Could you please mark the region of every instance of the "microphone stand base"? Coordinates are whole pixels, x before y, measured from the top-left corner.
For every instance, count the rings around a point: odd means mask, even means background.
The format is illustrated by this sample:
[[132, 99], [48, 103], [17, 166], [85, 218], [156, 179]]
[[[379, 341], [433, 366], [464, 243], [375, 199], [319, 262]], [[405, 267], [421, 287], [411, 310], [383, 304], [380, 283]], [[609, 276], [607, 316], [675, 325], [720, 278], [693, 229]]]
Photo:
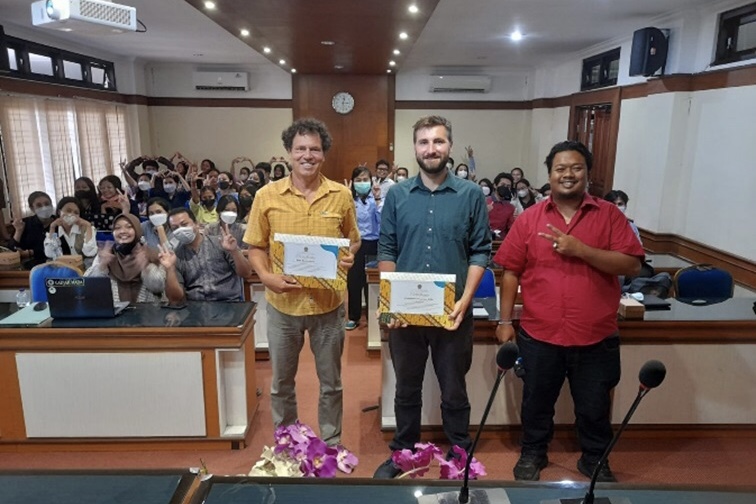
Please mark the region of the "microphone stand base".
[[[471, 488], [469, 491], [469, 499], [467, 504], [511, 504], [507, 494], [505, 490], [501, 488]], [[435, 494], [429, 494], [423, 495], [417, 498], [418, 504], [459, 504], [459, 491], [454, 491]]]

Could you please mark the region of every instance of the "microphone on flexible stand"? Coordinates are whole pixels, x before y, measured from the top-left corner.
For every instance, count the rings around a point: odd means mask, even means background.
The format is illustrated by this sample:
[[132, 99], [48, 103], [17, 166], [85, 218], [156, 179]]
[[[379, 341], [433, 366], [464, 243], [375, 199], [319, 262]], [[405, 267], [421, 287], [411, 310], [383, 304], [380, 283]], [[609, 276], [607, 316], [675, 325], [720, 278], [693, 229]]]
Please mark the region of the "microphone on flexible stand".
[[640, 383], [638, 393], [635, 399], [618, 430], [604, 452], [595, 467], [588, 490], [583, 498], [573, 499], [560, 499], [560, 504], [612, 504], [612, 500], [605, 497], [594, 498], [594, 488], [600, 471], [602, 467], [606, 462], [611, 452], [635, 411], [643, 397], [652, 389], [660, 385], [663, 381], [666, 375], [666, 369], [663, 363], [657, 360], [649, 360], [641, 368], [639, 374], [639, 379]]
[[471, 464], [475, 450], [498, 388], [506, 372], [513, 367], [518, 360], [519, 350], [516, 344], [510, 341], [504, 344], [498, 351], [496, 357], [496, 363], [498, 367], [498, 373], [486, 406], [473, 443], [467, 454], [467, 459], [464, 474], [464, 483], [459, 493], [458, 502], [461, 504], [466, 504], [469, 500], [469, 490], [468, 483]]

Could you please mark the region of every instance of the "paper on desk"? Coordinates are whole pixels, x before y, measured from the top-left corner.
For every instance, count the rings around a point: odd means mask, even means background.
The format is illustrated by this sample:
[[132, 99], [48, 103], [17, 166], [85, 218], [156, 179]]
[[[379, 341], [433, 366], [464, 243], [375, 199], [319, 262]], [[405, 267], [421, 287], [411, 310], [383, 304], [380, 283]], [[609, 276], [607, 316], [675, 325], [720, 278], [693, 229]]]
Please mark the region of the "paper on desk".
[[480, 307], [482, 308], [475, 307], [477, 308], [473, 308], [473, 317], [476, 318], [487, 318], [490, 316], [488, 312], [485, 308]]
[[1, 320], [0, 321], [0, 325], [17, 326], [36, 326], [50, 319], [49, 307], [45, 307], [43, 310], [35, 311], [34, 307], [37, 303], [33, 303]]

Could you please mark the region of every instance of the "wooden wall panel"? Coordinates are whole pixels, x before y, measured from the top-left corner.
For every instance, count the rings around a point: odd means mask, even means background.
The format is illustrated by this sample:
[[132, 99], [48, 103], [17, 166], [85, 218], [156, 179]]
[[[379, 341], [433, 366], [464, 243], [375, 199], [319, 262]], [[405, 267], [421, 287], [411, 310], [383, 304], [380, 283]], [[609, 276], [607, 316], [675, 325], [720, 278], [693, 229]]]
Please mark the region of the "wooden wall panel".
[[[339, 181], [350, 177], [353, 168], [366, 161], [371, 168], [380, 157], [392, 161], [390, 149], [390, 124], [393, 118], [393, 76], [369, 76], [297, 75], [293, 81], [293, 118], [314, 117], [325, 122], [333, 138], [333, 144], [326, 157], [322, 172], [329, 178]], [[355, 107], [349, 114], [343, 115], [336, 113], [331, 106], [333, 96], [340, 91], [347, 91], [355, 98]]]

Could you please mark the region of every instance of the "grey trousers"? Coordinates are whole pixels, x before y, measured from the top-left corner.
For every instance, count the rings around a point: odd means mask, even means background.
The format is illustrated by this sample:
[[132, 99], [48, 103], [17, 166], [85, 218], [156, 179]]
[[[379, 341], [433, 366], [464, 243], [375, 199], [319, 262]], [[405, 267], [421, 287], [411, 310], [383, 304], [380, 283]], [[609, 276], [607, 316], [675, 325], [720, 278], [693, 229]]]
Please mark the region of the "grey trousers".
[[284, 314], [267, 304], [267, 318], [269, 351], [272, 367], [271, 392], [271, 407], [274, 426], [293, 424], [298, 418], [295, 385], [299, 356], [304, 345], [304, 334], [306, 330], [309, 334], [310, 348], [315, 358], [316, 371], [320, 384], [320, 390], [318, 406], [318, 419], [321, 438], [329, 445], [339, 445], [342, 431], [343, 397], [341, 375], [341, 357], [343, 352], [345, 333], [344, 323], [345, 311], [343, 304], [333, 311], [324, 314], [301, 316]]

